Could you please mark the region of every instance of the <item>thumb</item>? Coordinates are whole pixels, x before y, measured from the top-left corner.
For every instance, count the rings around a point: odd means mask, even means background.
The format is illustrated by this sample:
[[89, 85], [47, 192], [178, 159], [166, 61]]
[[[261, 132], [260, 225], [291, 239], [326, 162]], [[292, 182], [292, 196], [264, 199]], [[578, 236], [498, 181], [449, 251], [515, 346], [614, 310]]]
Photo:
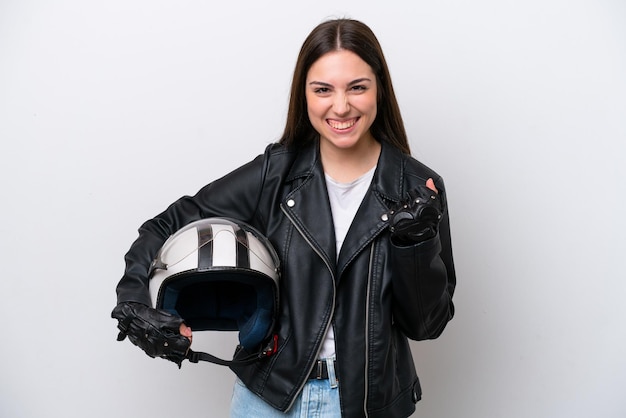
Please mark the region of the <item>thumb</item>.
[[181, 335], [190, 338], [192, 335], [192, 329], [185, 324], [183, 322], [180, 326], [179, 331]]
[[432, 178], [429, 178], [426, 182], [426, 186], [430, 189], [438, 193], [438, 191], [436, 187], [435, 186], [434, 182]]

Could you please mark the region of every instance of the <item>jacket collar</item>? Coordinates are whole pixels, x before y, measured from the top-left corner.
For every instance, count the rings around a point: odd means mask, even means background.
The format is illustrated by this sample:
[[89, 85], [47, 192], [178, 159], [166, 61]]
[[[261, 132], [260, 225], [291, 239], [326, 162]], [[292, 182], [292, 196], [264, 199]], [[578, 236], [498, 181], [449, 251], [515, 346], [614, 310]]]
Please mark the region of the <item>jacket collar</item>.
[[319, 152], [319, 140], [299, 151], [287, 178], [288, 181], [302, 180], [283, 201], [283, 206], [296, 226], [311, 243], [330, 266], [336, 266], [337, 278], [354, 257], [360, 252], [380, 233], [387, 227], [387, 220], [383, 215], [389, 210], [389, 206], [401, 200], [403, 192], [403, 182], [404, 160], [402, 152], [389, 144], [382, 143], [381, 151], [370, 189], [366, 194], [343, 243], [340, 255], [336, 259], [335, 237], [325, 178]]
[[[404, 169], [404, 162], [403, 153], [398, 149], [382, 141], [381, 151], [372, 183], [372, 190], [378, 193], [384, 198], [389, 200], [395, 203], [401, 200], [404, 193], [402, 180]], [[324, 180], [324, 175], [319, 150], [319, 140], [315, 140], [313, 143], [309, 144], [299, 151], [286, 180], [290, 182], [300, 178], [304, 178], [314, 175], [321, 175]]]

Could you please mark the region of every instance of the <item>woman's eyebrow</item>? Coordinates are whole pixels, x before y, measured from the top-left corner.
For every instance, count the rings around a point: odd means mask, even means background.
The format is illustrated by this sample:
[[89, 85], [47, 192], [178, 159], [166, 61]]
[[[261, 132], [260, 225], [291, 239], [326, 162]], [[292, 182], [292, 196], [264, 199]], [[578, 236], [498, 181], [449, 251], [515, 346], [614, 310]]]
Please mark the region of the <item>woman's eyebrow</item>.
[[355, 84], [358, 84], [365, 81], [370, 81], [372, 80], [366, 77], [362, 77], [364, 78], [360, 78], [352, 81], [347, 85], [351, 86]]
[[308, 83], [310, 84], [308, 85], [317, 85], [327, 87], [332, 87], [332, 85], [331, 84], [320, 81], [312, 81]]
[[[372, 80], [366, 77], [362, 77], [364, 78], [359, 78], [352, 81], [348, 83], [348, 87], [365, 81], [369, 82]], [[332, 87], [332, 84], [320, 81], [314, 81], [316, 80], [309, 82], [309, 85], [317, 85], [327, 87]]]

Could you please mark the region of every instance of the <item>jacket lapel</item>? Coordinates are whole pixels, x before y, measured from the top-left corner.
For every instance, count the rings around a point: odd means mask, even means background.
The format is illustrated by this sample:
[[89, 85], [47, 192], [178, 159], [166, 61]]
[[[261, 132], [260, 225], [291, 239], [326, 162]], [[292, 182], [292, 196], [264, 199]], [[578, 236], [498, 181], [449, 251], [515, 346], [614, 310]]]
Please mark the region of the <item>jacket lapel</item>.
[[387, 219], [384, 215], [389, 211], [390, 207], [400, 201], [403, 192], [402, 187], [403, 160], [401, 151], [383, 142], [378, 163], [371, 186], [364, 198], [355, 216], [344, 241], [339, 255], [337, 271], [339, 277], [354, 257], [366, 247], [369, 243], [387, 227], [388, 223]]
[[336, 244], [333, 221], [323, 169], [319, 156], [319, 146], [317, 140], [314, 144], [302, 150], [294, 162], [287, 180], [294, 185], [293, 190], [283, 199], [281, 206], [296, 227], [310, 243], [333, 271], [335, 266], [338, 278], [350, 262], [382, 231], [387, 227], [387, 220], [383, 215], [388, 212], [389, 208], [401, 200], [403, 194], [402, 183], [404, 164], [402, 152], [394, 147], [383, 143], [378, 163], [371, 186], [364, 198], [357, 212], [343, 243], [338, 260], [336, 256]]
[[300, 152], [292, 167], [290, 174], [287, 180], [294, 185], [294, 189], [285, 197], [281, 203], [283, 210], [301, 233], [334, 273], [336, 260], [336, 245], [334, 229], [325, 178], [319, 155], [317, 140], [315, 145], [310, 146]]

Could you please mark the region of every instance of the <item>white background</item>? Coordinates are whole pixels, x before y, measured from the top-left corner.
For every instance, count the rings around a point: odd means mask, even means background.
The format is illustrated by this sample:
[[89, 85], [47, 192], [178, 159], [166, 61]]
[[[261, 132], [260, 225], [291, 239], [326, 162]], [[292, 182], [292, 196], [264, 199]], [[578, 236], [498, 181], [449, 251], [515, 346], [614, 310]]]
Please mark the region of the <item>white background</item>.
[[[123, 256], [141, 224], [183, 194], [192, 194], [205, 184], [256, 156], [282, 133], [290, 79], [299, 47], [310, 30], [327, 17], [347, 16], [365, 21], [375, 31], [386, 53], [415, 156], [444, 175], [448, 188], [457, 274], [457, 315], [439, 340], [412, 344], [425, 395], [414, 417], [561, 418], [626, 416], [625, 256], [626, 3], [621, 0], [329, 1], [232, 2], [143, 0], [0, 0], [0, 184], [2, 195], [0, 226], [2, 337], [0, 341], [0, 416], [9, 418], [72, 417], [226, 417], [234, 375], [221, 366], [185, 364], [180, 371], [172, 363], [149, 358], [128, 342], [117, 343], [115, 322], [108, 316], [115, 303], [114, 288], [123, 271]], [[205, 337], [206, 348], [228, 357], [235, 346], [232, 334]]]

